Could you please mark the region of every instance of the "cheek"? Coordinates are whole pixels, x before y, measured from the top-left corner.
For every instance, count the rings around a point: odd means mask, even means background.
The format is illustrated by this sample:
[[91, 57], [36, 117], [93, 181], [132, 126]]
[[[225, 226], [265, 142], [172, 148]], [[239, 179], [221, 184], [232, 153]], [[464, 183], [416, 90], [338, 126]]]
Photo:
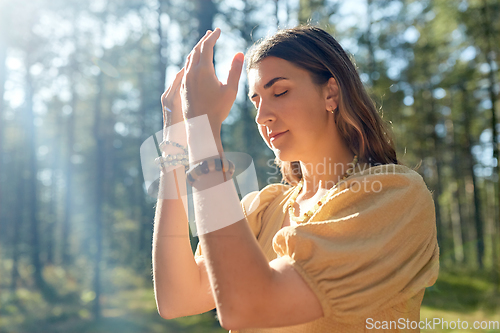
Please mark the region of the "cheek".
[[297, 111], [297, 112], [294, 116], [295, 119], [294, 124], [295, 134], [304, 139], [304, 141], [308, 141], [308, 138], [320, 137], [324, 135], [328, 125], [327, 116], [327, 111], [317, 107], [309, 105], [309, 107], [307, 106], [303, 109]]

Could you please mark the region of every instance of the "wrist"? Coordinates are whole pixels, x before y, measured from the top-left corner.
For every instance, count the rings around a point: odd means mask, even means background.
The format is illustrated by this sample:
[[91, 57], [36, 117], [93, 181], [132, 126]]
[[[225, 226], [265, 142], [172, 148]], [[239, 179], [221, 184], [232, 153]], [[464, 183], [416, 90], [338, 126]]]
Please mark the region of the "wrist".
[[[210, 115], [205, 113], [200, 115], [190, 117], [184, 119], [184, 123], [187, 134], [191, 134], [195, 133], [199, 126], [207, 126], [209, 123], [212, 133], [220, 138], [220, 134], [222, 126], [222, 122], [210, 117]], [[203, 124], [199, 119], [204, 119]], [[198, 121], [193, 120], [198, 119]]]
[[169, 127], [164, 128], [163, 132], [163, 136], [164, 140], [169, 141], [173, 141], [185, 146], [187, 145], [187, 135], [185, 126], [183, 121], [170, 125]]
[[210, 124], [207, 114], [187, 119], [185, 122], [188, 147], [189, 147], [189, 157], [190, 163], [195, 163], [203, 159], [222, 154], [223, 152], [220, 133], [220, 125], [216, 125]]

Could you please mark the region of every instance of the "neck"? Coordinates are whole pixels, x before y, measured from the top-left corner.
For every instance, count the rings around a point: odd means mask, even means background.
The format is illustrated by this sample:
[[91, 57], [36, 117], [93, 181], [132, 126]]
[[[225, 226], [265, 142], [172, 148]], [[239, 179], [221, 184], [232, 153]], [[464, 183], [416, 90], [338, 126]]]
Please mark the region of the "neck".
[[326, 191], [330, 189], [336, 185], [342, 177], [346, 174], [348, 170], [354, 167], [353, 162], [354, 154], [347, 149], [346, 149], [333, 156], [327, 156], [310, 161], [305, 162], [301, 161], [301, 165], [303, 184], [303, 188], [299, 197], [303, 200], [311, 198], [318, 194], [321, 195]]

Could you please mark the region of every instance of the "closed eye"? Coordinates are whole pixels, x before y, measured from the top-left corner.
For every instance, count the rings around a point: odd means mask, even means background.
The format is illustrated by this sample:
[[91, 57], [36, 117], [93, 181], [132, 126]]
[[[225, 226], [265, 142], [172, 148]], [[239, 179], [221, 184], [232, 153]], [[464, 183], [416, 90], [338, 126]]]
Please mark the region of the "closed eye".
[[278, 97], [279, 97], [287, 93], [289, 91], [287, 90], [279, 94], [276, 94], [273, 96]]

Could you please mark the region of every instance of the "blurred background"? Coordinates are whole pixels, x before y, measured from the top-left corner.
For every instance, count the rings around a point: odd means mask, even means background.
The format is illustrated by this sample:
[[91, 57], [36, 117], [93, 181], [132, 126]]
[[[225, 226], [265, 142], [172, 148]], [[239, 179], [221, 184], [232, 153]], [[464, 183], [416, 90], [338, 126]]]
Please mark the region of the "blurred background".
[[[239, 51], [245, 51], [257, 40], [278, 30], [309, 22], [330, 31], [354, 58], [362, 79], [386, 121], [390, 122], [400, 160], [422, 174], [435, 199], [442, 268], [438, 283], [427, 290], [421, 316], [457, 320], [500, 320], [500, 246], [498, 149], [500, 2], [496, 0], [446, 0], [426, 1], [396, 0], [251, 0], [86, 0], [0, 0], [0, 332], [225, 332], [218, 324], [215, 312], [168, 321], [161, 319], [156, 311], [151, 275], [151, 246], [155, 200], [145, 193], [139, 155], [140, 144], [162, 127], [160, 96], [181, 66], [190, 50], [207, 29], [222, 28], [222, 35], [216, 46], [215, 63], [220, 80], [225, 81], [232, 56]], [[263, 144], [254, 121], [255, 110], [247, 98], [247, 81], [243, 74], [237, 100], [222, 129], [225, 151], [248, 152], [256, 162], [260, 188], [281, 179], [271, 167], [274, 154]]]

